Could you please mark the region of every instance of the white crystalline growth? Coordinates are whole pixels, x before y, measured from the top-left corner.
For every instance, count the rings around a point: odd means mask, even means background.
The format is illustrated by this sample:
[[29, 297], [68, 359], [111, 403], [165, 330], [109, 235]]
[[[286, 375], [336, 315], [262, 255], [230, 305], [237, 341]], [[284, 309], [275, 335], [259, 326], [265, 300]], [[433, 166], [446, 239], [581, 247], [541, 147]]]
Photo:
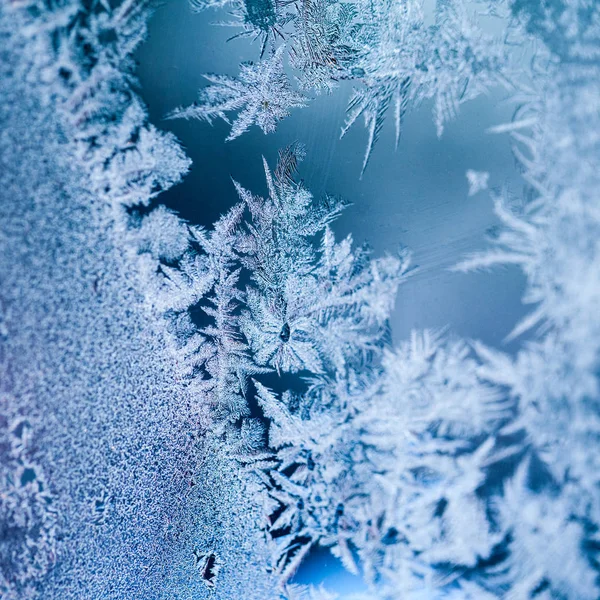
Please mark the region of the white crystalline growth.
[[[189, 163], [173, 139], [152, 128], [129, 84], [128, 55], [143, 31], [144, 3], [33, 3], [2, 7], [2, 96], [11, 108], [1, 112], [2, 170], [0, 412], [2, 467], [0, 593], [8, 598], [327, 598], [336, 595], [323, 587], [297, 586], [291, 579], [314, 546], [329, 547], [347, 569], [365, 581], [369, 598], [473, 598], [593, 600], [599, 596], [597, 529], [600, 522], [598, 445], [600, 441], [598, 389], [600, 262], [597, 195], [600, 156], [598, 6], [555, 2], [558, 21], [517, 2], [508, 7], [547, 47], [538, 50], [551, 74], [532, 71], [529, 83], [511, 82], [519, 106], [514, 121], [495, 130], [511, 134], [529, 191], [518, 215], [498, 196], [495, 208], [506, 226], [492, 250], [466, 260], [462, 269], [517, 263], [527, 275], [526, 301], [536, 306], [512, 336], [537, 327], [539, 335], [513, 355], [425, 330], [392, 347], [387, 323], [396, 289], [407, 273], [407, 255], [375, 259], [347, 238], [337, 242], [330, 225], [344, 204], [335, 198], [315, 199], [296, 177], [297, 146], [282, 152], [277, 168], [265, 167], [268, 193], [264, 199], [236, 184], [241, 201], [208, 230], [183, 222], [163, 207], [128, 218], [122, 208], [147, 204], [182, 175]], [[390, 102], [398, 125], [409, 100], [434, 99], [438, 129], [463, 100], [481, 91], [503, 68], [504, 47], [486, 46], [457, 4], [439, 3], [440, 27], [423, 28], [416, 5], [396, 6], [390, 30], [371, 38], [359, 77], [366, 86], [354, 98], [348, 124], [363, 114], [369, 127], [368, 160]], [[239, 123], [243, 130], [256, 120], [270, 129], [288, 107], [260, 104], [253, 93]], [[484, 176], [478, 172], [471, 187], [482, 187]]]
[[469, 188], [468, 195], [472, 196], [488, 188], [489, 177], [489, 173], [485, 171], [477, 171], [470, 169], [466, 173], [466, 177], [468, 182]]

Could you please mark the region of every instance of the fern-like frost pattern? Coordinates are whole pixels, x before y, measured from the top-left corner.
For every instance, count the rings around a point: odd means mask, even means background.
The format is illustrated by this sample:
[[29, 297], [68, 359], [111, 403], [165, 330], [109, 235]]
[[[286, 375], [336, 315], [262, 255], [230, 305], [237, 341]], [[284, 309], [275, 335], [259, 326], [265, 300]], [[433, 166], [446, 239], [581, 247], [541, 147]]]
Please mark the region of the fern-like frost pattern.
[[367, 130], [364, 173], [386, 120], [394, 121], [396, 146], [412, 107], [429, 101], [438, 136], [463, 102], [501, 88], [515, 107], [514, 118], [488, 132], [510, 139], [525, 191], [492, 188], [488, 171], [467, 170], [468, 194], [483, 202], [488, 187], [502, 228], [486, 250], [464, 258], [455, 271], [487, 270], [514, 264], [526, 275], [524, 302], [532, 309], [507, 337], [519, 344], [514, 355], [454, 336], [451, 329], [413, 331], [408, 340], [392, 340], [389, 324], [397, 292], [413, 271], [407, 248], [379, 257], [335, 233], [335, 223], [348, 201], [332, 195], [315, 198], [299, 176], [305, 152], [298, 142], [281, 149], [276, 165], [263, 159], [264, 197], [234, 180], [237, 202], [210, 227], [186, 222], [156, 199], [185, 174], [191, 164], [173, 136], [154, 128], [135, 89], [131, 54], [144, 35], [152, 7], [148, 2], [16, 0], [0, 8], [1, 91], [15, 109], [2, 108], [2, 203], [0, 325], [0, 597], [4, 598], [221, 598], [331, 600], [340, 597], [328, 582], [305, 585], [294, 579], [311, 553], [329, 550], [364, 588], [344, 599], [594, 600], [599, 597], [600, 458], [599, 340], [600, 336], [600, 7], [586, 0], [500, 1], [437, 0], [433, 9], [418, 0], [302, 0], [191, 0], [192, 10], [227, 9], [234, 36], [258, 40], [256, 61], [241, 63], [238, 77], [210, 75], [195, 104], [174, 110], [168, 117], [230, 122], [231, 143], [256, 124], [265, 134], [318, 93], [333, 93], [343, 80], [354, 84], [341, 136], [362, 119]]

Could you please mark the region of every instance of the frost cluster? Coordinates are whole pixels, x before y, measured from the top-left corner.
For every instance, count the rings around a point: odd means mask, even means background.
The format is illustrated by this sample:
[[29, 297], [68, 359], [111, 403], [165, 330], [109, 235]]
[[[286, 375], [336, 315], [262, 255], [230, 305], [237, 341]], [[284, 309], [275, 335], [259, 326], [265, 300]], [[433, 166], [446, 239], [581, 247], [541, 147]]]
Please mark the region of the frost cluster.
[[[330, 92], [342, 81], [354, 81], [355, 91], [349, 101], [342, 137], [361, 116], [369, 133], [362, 169], [366, 167], [389, 110], [393, 110], [397, 146], [400, 138], [403, 118], [410, 107], [430, 98], [434, 99], [434, 115], [438, 136], [442, 134], [445, 122], [455, 116], [461, 103], [474, 98], [496, 85], [509, 86], [517, 68], [503, 41], [509, 34], [509, 9], [504, 2], [470, 4], [464, 0], [440, 0], [436, 4], [433, 22], [428, 22], [424, 1], [370, 0], [304, 0], [300, 2], [286, 2], [279, 0], [226, 0], [218, 3], [190, 0], [193, 10], [227, 7], [234, 20], [225, 24], [243, 29], [237, 36], [250, 36], [261, 41], [260, 62], [242, 64], [239, 79], [224, 76], [206, 75], [211, 85], [200, 90], [199, 99], [192, 106], [176, 110], [170, 117], [196, 118], [209, 120], [217, 116], [227, 120], [226, 112], [239, 111], [228, 140], [232, 140], [256, 122], [265, 134], [274, 131], [277, 121], [288, 115], [288, 109], [306, 105], [311, 96], [324, 90]], [[284, 59], [286, 55], [292, 70], [284, 71]]]

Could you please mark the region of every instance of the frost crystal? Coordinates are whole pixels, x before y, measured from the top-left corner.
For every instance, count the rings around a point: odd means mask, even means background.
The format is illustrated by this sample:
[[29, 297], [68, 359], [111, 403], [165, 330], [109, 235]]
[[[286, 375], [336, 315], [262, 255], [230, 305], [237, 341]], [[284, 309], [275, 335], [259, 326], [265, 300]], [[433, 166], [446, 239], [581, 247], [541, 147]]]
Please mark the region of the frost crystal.
[[[434, 25], [426, 24], [423, 3], [419, 0], [404, 3], [388, 0], [345, 2], [330, 0], [307, 0], [301, 3], [291, 3], [250, 0], [246, 2], [236, 0], [232, 4], [247, 34], [252, 31], [263, 40], [261, 58], [268, 41], [279, 58], [287, 51], [297, 82], [304, 93], [332, 90], [340, 80], [355, 81], [357, 86], [349, 103], [342, 136], [362, 115], [369, 133], [363, 164], [364, 171], [380, 133], [389, 107], [393, 106], [397, 147], [404, 117], [409, 107], [429, 98], [434, 98], [434, 115], [438, 136], [442, 133], [445, 122], [455, 116], [461, 103], [478, 96], [494, 85], [507, 85], [514, 71], [500, 37], [489, 34], [480, 23], [482, 17], [491, 16], [503, 25], [506, 20], [504, 5], [479, 15], [469, 10], [463, 0], [437, 2]], [[258, 103], [281, 97], [283, 108], [306, 105], [303, 97], [292, 91], [286, 75], [281, 68], [274, 77], [271, 58], [250, 66], [242, 66], [241, 82], [224, 76], [209, 76], [213, 85], [201, 91], [199, 105], [175, 111], [172, 116], [203, 118], [210, 121], [215, 115], [224, 118], [223, 111], [238, 110], [247, 103], [250, 96]], [[228, 139], [233, 139], [245, 131], [252, 122], [257, 111], [249, 106], [238, 118]], [[192, 7], [197, 11], [217, 5], [192, 0]], [[253, 85], [254, 77], [260, 73], [261, 86]], [[270, 125], [261, 127], [266, 134], [275, 129]], [[283, 118], [287, 113], [281, 110], [276, 119]], [[258, 22], [253, 16], [262, 15]]]
[[289, 115], [289, 109], [306, 105], [304, 97], [292, 89], [284, 72], [282, 57], [283, 47], [280, 47], [270, 58], [257, 64], [251, 63], [242, 64], [239, 79], [226, 76], [212, 75], [204, 75], [211, 85], [201, 90], [198, 102], [189, 107], [175, 110], [168, 118], [197, 118], [211, 122], [213, 118], [218, 117], [228, 122], [226, 112], [239, 111], [227, 140], [232, 140], [244, 133], [251, 125], [256, 124], [266, 133], [274, 132], [278, 122]]
[[488, 172], [482, 172], [469, 169], [466, 173], [466, 177], [468, 181], [469, 186], [469, 190], [468, 195], [472, 196], [488, 188], [489, 174]]

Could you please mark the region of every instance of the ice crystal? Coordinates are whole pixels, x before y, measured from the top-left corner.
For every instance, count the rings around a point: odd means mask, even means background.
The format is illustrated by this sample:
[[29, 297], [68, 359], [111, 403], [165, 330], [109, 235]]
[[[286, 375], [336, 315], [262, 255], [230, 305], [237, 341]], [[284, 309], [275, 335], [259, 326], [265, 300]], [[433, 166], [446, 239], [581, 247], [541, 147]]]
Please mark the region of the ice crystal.
[[226, 76], [212, 75], [204, 75], [211, 85], [201, 90], [198, 102], [189, 107], [177, 109], [168, 118], [192, 118], [203, 119], [210, 122], [217, 117], [229, 122], [225, 113], [233, 111], [240, 111], [226, 140], [232, 140], [244, 133], [251, 125], [257, 124], [265, 134], [274, 131], [278, 122], [288, 115], [291, 108], [305, 106], [305, 98], [292, 89], [284, 72], [282, 60], [282, 46], [269, 59], [256, 63], [242, 64], [239, 79]]
[[[244, 264], [250, 271], [255, 284], [247, 289], [247, 311], [242, 314], [242, 330], [248, 339], [258, 364], [268, 364], [279, 370], [320, 372], [333, 367], [342, 370], [344, 364], [350, 363], [353, 355], [368, 353], [370, 347], [378, 344], [391, 309], [398, 278], [407, 267], [392, 257], [368, 262], [365, 250], [352, 253], [350, 237], [338, 244], [327, 224], [338, 215], [343, 205], [342, 201], [328, 196], [318, 203], [313, 201], [312, 195], [293, 179], [297, 155], [292, 148], [283, 153], [274, 176], [265, 164], [269, 195], [266, 201], [252, 195], [238, 185], [238, 192], [247, 204], [253, 219], [241, 241]], [[320, 258], [312, 241], [314, 235], [323, 235]]]
[[489, 174], [488, 172], [474, 171], [476, 170], [469, 169], [466, 173], [467, 178], [469, 186], [469, 196], [472, 196], [488, 188]]

